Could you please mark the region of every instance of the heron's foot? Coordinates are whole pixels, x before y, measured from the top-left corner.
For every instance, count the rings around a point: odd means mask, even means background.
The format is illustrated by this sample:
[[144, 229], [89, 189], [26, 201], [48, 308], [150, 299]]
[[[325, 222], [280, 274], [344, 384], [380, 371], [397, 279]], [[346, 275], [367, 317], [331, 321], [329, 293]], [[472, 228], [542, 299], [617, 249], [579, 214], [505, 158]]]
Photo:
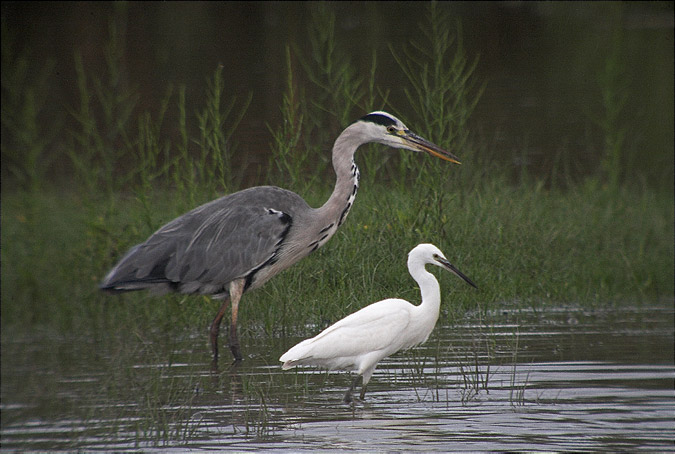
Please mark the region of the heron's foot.
[[210, 339], [211, 347], [213, 355], [213, 362], [217, 364], [218, 356], [218, 340], [219, 326], [214, 323], [210, 328]]
[[235, 361], [235, 363], [240, 362], [243, 360], [243, 356], [242, 356], [239, 342], [235, 330], [234, 335], [230, 334], [230, 341], [229, 346]]
[[243, 361], [243, 359], [240, 354], [240, 356], [238, 357], [235, 356], [232, 362], [231, 366], [236, 366], [240, 365]]
[[231, 344], [230, 345], [230, 349], [234, 358], [235, 362], [241, 362], [243, 359], [238, 341], [237, 343]]

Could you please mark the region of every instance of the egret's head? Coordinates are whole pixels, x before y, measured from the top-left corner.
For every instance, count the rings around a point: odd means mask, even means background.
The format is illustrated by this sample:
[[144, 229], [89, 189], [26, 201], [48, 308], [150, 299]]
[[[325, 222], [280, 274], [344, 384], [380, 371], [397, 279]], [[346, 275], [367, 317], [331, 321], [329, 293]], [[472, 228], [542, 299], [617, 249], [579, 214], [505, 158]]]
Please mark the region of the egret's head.
[[411, 250], [408, 257], [408, 266], [412, 267], [419, 263], [423, 266], [427, 264], [432, 264], [448, 270], [459, 277], [467, 283], [475, 288], [478, 288], [471, 280], [447, 260], [442, 251], [432, 244], [425, 243], [427, 244], [420, 244]]
[[375, 111], [359, 119], [357, 123], [362, 123], [371, 139], [373, 141], [397, 148], [401, 148], [419, 152], [425, 152], [442, 159], [458, 164], [460, 164], [458, 158], [451, 153], [442, 149], [436, 145], [410, 131], [399, 119], [388, 113], [380, 111]]

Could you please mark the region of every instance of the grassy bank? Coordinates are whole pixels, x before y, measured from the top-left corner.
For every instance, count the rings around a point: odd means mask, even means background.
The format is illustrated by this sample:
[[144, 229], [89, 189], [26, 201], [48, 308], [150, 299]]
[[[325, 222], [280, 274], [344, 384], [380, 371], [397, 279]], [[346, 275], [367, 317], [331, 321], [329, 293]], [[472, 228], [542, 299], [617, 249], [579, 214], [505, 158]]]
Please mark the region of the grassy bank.
[[[433, 206], [425, 187], [418, 185], [400, 191], [365, 180], [348, 221], [325, 247], [245, 298], [241, 312], [241, 327], [253, 334], [279, 335], [288, 330], [304, 332], [306, 323], [321, 325], [384, 297], [399, 296], [416, 302], [419, 294], [405, 267], [406, 253], [419, 242], [432, 242], [480, 286], [476, 292], [448, 273], [438, 273], [444, 296], [443, 310], [452, 318], [469, 310], [505, 307], [539, 307], [546, 304], [639, 304], [673, 298], [673, 203], [672, 194], [627, 190], [613, 194], [586, 186], [566, 191], [546, 190], [540, 185], [508, 186], [497, 181], [487, 182], [462, 195], [447, 193], [441, 207]], [[143, 292], [114, 296], [100, 294], [97, 285], [111, 265], [131, 246], [179, 213], [174, 204], [176, 193], [158, 193], [149, 205], [133, 198], [115, 200], [113, 209], [71, 193], [32, 195], [21, 193], [4, 194], [2, 206], [2, 328], [44, 325], [59, 330], [93, 332], [130, 324], [146, 329], [152, 326], [171, 328], [206, 326], [218, 305], [201, 296], [172, 295], [159, 297]], [[327, 194], [306, 194], [316, 206]]]

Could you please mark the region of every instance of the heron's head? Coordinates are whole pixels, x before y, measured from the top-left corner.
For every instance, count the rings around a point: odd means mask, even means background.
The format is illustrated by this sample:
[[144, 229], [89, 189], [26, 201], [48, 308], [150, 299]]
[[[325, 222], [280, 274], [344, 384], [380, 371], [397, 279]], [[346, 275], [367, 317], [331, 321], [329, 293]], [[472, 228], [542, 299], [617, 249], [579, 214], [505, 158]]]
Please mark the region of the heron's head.
[[448, 270], [459, 277], [467, 283], [475, 288], [478, 288], [469, 278], [447, 260], [442, 251], [432, 244], [424, 243], [418, 245], [409, 252], [408, 259], [408, 264], [409, 268], [417, 266], [423, 266], [427, 264], [432, 264]]
[[399, 119], [388, 113], [381, 111], [375, 111], [361, 118], [356, 122], [362, 125], [370, 141], [381, 143], [396, 148], [401, 148], [419, 152], [425, 152], [442, 159], [458, 164], [460, 164], [458, 158], [451, 153], [442, 149], [436, 145], [410, 131]]

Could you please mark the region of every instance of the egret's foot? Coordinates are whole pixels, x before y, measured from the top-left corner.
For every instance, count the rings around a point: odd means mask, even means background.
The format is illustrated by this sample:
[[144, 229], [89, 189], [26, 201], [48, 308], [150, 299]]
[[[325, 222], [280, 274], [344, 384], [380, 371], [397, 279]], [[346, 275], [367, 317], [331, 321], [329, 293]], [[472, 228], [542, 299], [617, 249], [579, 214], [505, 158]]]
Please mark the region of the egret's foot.
[[[358, 384], [359, 380], [363, 379], [362, 378], [362, 377], [357, 375], [348, 389], [344, 397], [343, 402], [349, 404], [353, 402], [353, 400], [352, 393]], [[360, 400], [364, 400], [365, 390], [365, 386], [363, 386], [362, 389], [360, 396]]]
[[365, 400], [365, 395], [367, 387], [367, 385], [363, 385], [360, 394], [360, 400], [363, 401]]

